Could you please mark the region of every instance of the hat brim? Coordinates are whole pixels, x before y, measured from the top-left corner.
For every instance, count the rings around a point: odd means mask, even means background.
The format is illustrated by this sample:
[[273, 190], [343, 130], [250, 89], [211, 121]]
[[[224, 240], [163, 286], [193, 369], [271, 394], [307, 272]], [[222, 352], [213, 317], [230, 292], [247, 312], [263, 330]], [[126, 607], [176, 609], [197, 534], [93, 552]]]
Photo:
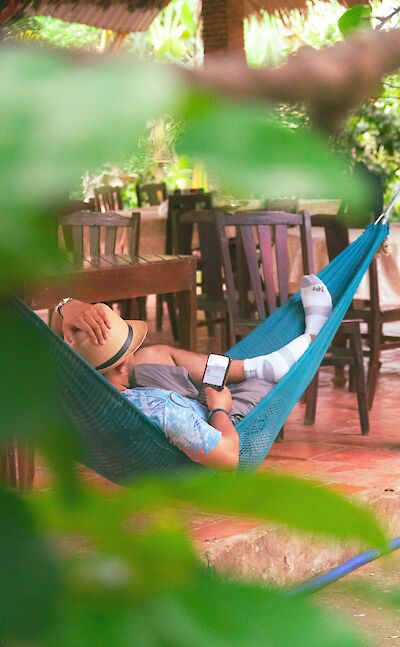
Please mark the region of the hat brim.
[[133, 335], [132, 340], [128, 347], [123, 354], [114, 362], [106, 368], [102, 369], [98, 369], [100, 373], [104, 374], [111, 370], [115, 368], [122, 363], [139, 348], [142, 344], [147, 334], [148, 330], [148, 326], [144, 321], [140, 320], [125, 320], [128, 325], [130, 325], [133, 331]]

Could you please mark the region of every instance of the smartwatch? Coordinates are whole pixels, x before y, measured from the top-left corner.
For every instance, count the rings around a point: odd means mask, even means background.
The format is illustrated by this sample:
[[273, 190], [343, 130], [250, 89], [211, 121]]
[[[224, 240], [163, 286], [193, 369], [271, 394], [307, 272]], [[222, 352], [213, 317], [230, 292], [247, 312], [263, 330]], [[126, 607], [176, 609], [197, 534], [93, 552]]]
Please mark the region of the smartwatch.
[[71, 297], [65, 297], [67, 298], [63, 298], [55, 307], [55, 310], [60, 317], [63, 318], [61, 311], [62, 308], [65, 304], [74, 299]]

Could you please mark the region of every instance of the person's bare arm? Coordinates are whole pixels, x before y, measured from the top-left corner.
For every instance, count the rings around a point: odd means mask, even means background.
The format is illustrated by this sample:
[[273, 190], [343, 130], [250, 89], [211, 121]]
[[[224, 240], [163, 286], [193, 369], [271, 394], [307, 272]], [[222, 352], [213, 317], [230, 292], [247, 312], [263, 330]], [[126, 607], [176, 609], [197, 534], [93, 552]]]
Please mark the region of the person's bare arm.
[[55, 312], [52, 318], [51, 327], [59, 334], [64, 336], [67, 341], [73, 345], [74, 341], [74, 333], [79, 330], [86, 332], [93, 344], [103, 343], [107, 337], [110, 324], [106, 314], [97, 304], [93, 305], [74, 299], [73, 299], [62, 306], [62, 318]]
[[[239, 459], [239, 450], [240, 446], [238, 433], [226, 413], [218, 411], [213, 414], [210, 423], [214, 428], [221, 432], [222, 437], [216, 448], [208, 453], [191, 451], [185, 450], [185, 453], [193, 460], [207, 466], [220, 469], [232, 469], [237, 467]], [[209, 387], [206, 389], [207, 403], [209, 410], [221, 408], [229, 412], [232, 406], [232, 400], [230, 392], [226, 387], [221, 391], [217, 391]]]
[[[141, 348], [135, 353], [135, 364], [156, 364], [173, 365], [185, 367], [188, 371], [192, 379], [196, 382], [201, 382], [204, 372], [208, 356], [203, 354], [193, 352], [165, 345], [155, 345]], [[242, 360], [233, 360], [230, 365], [227, 382], [232, 383], [243, 381], [245, 379]]]

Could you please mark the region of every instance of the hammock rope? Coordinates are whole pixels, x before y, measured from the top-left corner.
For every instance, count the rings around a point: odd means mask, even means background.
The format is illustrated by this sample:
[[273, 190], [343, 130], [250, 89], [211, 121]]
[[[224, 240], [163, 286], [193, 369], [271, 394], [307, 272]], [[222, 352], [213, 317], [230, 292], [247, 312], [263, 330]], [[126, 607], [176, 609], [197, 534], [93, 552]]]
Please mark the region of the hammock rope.
[[[50, 346], [57, 374], [54, 380], [54, 390], [49, 396], [54, 398], [77, 437], [83, 450], [79, 460], [113, 482], [123, 483], [139, 475], [151, 473], [170, 475], [183, 469], [204, 469], [171, 444], [153, 423], [47, 326], [44, 322], [21, 301], [15, 300], [12, 305], [21, 320]], [[286, 419], [314, 376], [351, 302], [360, 282], [379, 247], [388, 235], [389, 227], [384, 218], [378, 223], [369, 225], [363, 233], [325, 268], [319, 274], [331, 293], [334, 305], [333, 312], [321, 331], [306, 352], [269, 394], [237, 425], [240, 441], [240, 454], [239, 469], [254, 469], [263, 461]], [[238, 343], [227, 353], [230, 357], [241, 359], [271, 352], [283, 346], [304, 331], [304, 315], [299, 291], [289, 301]]]

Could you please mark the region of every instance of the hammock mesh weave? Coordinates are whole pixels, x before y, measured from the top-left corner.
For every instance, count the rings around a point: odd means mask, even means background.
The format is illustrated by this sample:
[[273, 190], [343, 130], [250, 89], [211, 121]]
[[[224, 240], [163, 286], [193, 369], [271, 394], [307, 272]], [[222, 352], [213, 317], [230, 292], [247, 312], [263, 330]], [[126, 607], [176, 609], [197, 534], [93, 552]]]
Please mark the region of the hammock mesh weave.
[[[101, 375], [91, 367], [28, 308], [21, 301], [15, 301], [14, 306], [20, 319], [50, 345], [57, 373], [53, 392], [48, 397], [54, 397], [67, 422], [76, 435], [82, 448], [81, 461], [101, 475], [117, 483], [123, 483], [134, 477], [144, 473], [172, 474], [183, 469], [202, 469], [168, 441], [160, 430], [120, 393]], [[360, 282], [380, 245], [388, 234], [388, 224], [369, 225], [364, 233], [318, 274], [332, 294], [334, 308], [331, 316], [307, 351], [278, 384], [236, 427], [240, 436], [240, 469], [254, 469], [263, 461], [286, 419], [314, 376], [351, 302]], [[296, 294], [228, 352], [229, 357], [242, 359], [274, 351], [304, 332], [304, 317], [300, 294]]]

